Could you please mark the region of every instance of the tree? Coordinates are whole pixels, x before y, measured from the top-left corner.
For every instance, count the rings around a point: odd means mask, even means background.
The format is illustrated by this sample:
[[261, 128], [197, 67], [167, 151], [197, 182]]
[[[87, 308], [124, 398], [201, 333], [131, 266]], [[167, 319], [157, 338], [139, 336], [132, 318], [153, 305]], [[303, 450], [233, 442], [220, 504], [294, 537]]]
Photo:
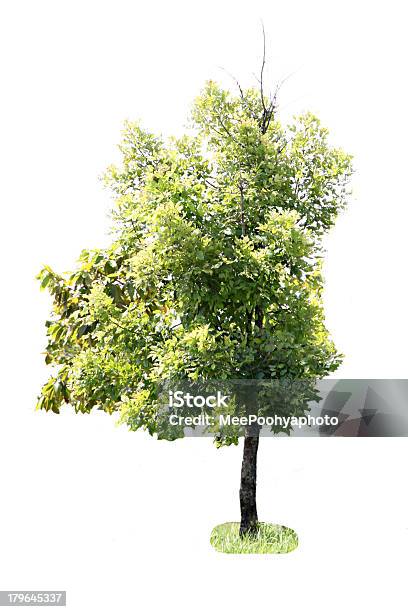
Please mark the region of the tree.
[[[209, 81], [193, 105], [191, 135], [165, 140], [128, 121], [125, 125], [121, 145], [122, 165], [109, 167], [104, 179], [117, 200], [113, 214], [114, 240], [109, 249], [82, 251], [76, 271], [62, 276], [46, 266], [39, 275], [41, 287], [49, 289], [54, 303], [51, 319], [46, 322], [48, 341], [46, 363], [55, 365], [55, 373], [42, 389], [37, 407], [58, 413], [62, 404], [70, 403], [78, 413], [97, 409], [119, 414], [132, 431], [140, 428], [164, 438], [158, 416], [158, 382], [171, 379], [191, 381], [227, 380], [309, 380], [309, 393], [302, 393], [300, 401], [289, 403], [289, 414], [306, 414], [313, 382], [336, 369], [341, 360], [325, 328], [322, 304], [322, 239], [347, 201], [352, 158], [328, 144], [328, 132], [311, 113], [296, 117], [290, 125], [282, 125], [277, 116], [276, 96], [265, 96], [262, 77], [260, 90], [240, 88], [237, 96]], [[254, 426], [232, 430], [214, 430], [216, 446], [237, 444], [241, 433], [244, 439], [240, 494], [242, 536], [256, 530], [258, 519], [256, 504], [256, 466], [260, 427]], [[261, 402], [264, 413], [271, 409], [269, 402]]]

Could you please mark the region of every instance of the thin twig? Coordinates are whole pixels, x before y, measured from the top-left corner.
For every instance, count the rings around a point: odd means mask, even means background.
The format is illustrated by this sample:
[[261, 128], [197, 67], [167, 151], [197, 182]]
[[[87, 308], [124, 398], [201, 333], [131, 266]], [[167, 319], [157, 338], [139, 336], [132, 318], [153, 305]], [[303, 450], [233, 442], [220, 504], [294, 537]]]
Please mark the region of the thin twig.
[[244, 93], [242, 88], [237, 78], [231, 73], [223, 67], [221, 66], [218, 67], [222, 70], [234, 81], [238, 88], [240, 93], [241, 98], [244, 100]]
[[263, 22], [261, 22], [262, 27], [263, 41], [263, 54], [261, 70], [260, 75], [260, 89], [262, 105], [265, 113], [267, 112], [264, 96], [263, 80], [263, 76], [266, 60], [266, 39], [265, 30]]

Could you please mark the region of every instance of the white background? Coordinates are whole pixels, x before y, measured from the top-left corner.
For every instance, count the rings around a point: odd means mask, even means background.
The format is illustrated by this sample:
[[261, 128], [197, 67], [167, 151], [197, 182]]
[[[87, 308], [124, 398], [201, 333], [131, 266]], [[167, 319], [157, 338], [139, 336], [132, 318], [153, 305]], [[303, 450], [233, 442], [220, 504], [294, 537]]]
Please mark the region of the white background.
[[186, 439], [175, 443], [158, 442], [141, 433], [129, 433], [106, 415], [74, 416], [67, 409], [62, 416], [32, 412], [37, 394], [48, 374], [40, 354], [46, 344], [43, 325], [50, 303], [33, 278], [44, 262], [61, 271], [72, 268], [81, 248], [106, 245], [110, 199], [97, 178], [115, 158], [123, 120], [141, 118], [148, 128], [166, 133], [181, 132], [190, 103], [208, 77], [230, 84], [220, 65], [248, 84], [260, 66], [262, 17], [268, 36], [270, 82], [294, 72], [281, 93], [282, 117], [310, 108], [331, 128], [333, 142], [355, 154], [354, 200], [327, 240], [326, 295], [327, 322], [338, 346], [346, 355], [339, 377], [408, 377], [406, 354], [407, 337], [406, 248], [407, 215], [406, 172], [407, 125], [406, 50], [406, 17], [403, 2], [287, 0], [279, 2], [242, 1], [170, 2], [9, 0], [1, 4], [0, 26], [1, 80], [1, 322], [2, 392], [0, 422], [0, 589], [67, 589], [69, 609], [74, 611], [227, 609], [244, 610], [406, 610], [406, 554], [408, 535], [405, 439], [262, 439], [259, 463], [259, 509], [261, 520], [285, 523], [299, 531], [299, 550], [287, 556], [244, 557], [218, 555], [209, 546], [209, 534], [216, 523], [238, 519], [240, 448], [215, 450], [209, 440]]

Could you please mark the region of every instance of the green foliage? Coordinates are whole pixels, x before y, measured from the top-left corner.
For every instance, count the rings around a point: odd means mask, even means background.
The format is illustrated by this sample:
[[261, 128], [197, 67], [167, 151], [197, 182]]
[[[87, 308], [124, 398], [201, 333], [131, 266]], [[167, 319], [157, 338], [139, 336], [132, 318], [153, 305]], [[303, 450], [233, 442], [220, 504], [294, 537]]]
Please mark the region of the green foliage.
[[[157, 382], [168, 377], [186, 380], [281, 378], [316, 379], [337, 368], [341, 358], [327, 335], [322, 307], [321, 240], [334, 223], [338, 213], [346, 204], [351, 167], [351, 157], [329, 145], [327, 131], [311, 113], [295, 119], [291, 125], [282, 126], [273, 112], [266, 124], [263, 101], [258, 91], [249, 90], [236, 97], [209, 81], [192, 110], [193, 135], [164, 141], [131, 122], [125, 125], [121, 147], [122, 165], [109, 168], [104, 179], [115, 194], [114, 243], [106, 250], [83, 251], [76, 271], [61, 277], [46, 266], [39, 275], [41, 287], [48, 290], [54, 299], [53, 311], [47, 327], [46, 363], [54, 365], [54, 375], [43, 388], [37, 407], [56, 412], [65, 401], [82, 413], [97, 408], [110, 413], [118, 411], [130, 428], [145, 428], [153, 435], [157, 430]], [[233, 436], [217, 440], [218, 445], [235, 441]]]

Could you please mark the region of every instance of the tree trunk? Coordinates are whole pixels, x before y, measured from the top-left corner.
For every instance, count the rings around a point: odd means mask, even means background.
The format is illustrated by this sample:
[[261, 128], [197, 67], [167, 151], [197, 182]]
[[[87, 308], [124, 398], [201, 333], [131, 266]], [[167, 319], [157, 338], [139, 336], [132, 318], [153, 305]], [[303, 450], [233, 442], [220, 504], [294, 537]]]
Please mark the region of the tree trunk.
[[246, 430], [244, 441], [244, 447], [241, 474], [240, 497], [241, 518], [240, 529], [240, 536], [253, 534], [257, 532], [258, 520], [256, 502], [256, 486], [257, 464], [257, 454], [259, 442], [259, 427]]

